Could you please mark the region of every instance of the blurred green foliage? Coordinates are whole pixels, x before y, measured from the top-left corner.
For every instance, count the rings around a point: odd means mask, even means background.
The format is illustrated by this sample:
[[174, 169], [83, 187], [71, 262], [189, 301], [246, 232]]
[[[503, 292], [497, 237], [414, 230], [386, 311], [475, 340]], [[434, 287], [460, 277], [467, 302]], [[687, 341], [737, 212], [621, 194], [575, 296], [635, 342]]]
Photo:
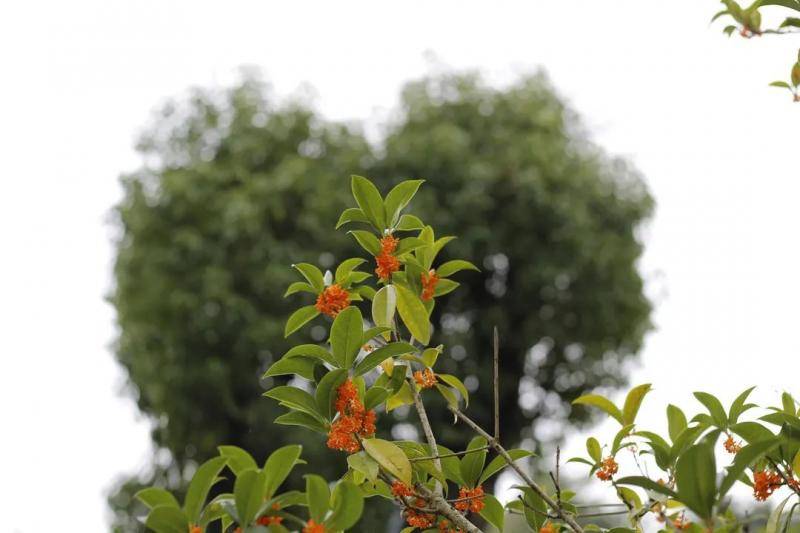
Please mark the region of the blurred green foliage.
[[[241, 445], [261, 461], [272, 450], [289, 443], [303, 443], [305, 456], [324, 477], [340, 475], [326, 458], [334, 454], [307, 430], [271, 424], [281, 409], [260, 395], [273, 381], [258, 382], [260, 374], [289, 348], [281, 328], [300, 297], [283, 300], [283, 291], [296, 277], [289, 265], [304, 261], [329, 266], [355, 253], [356, 246], [344, 232], [332, 232], [339, 212], [349, 204], [349, 174], [369, 175], [383, 190], [405, 178], [427, 179], [415, 202], [415, 213], [444, 233], [459, 234], [441, 258], [463, 257], [476, 262], [483, 272], [464, 274], [460, 290], [438, 302], [434, 313], [435, 337], [446, 345], [441, 372], [458, 370], [473, 389], [470, 416], [491, 428], [491, 330], [497, 324], [501, 335], [502, 433], [507, 443], [525, 438], [553, 438], [553, 422], [586, 419], [586, 410], [571, 410], [569, 403], [590, 388], [624, 384], [623, 361], [639, 351], [652, 312], [636, 264], [643, 248], [636, 232], [652, 212], [653, 202], [640, 176], [623, 161], [611, 158], [588, 140], [575, 113], [566, 107], [542, 75], [528, 77], [503, 90], [488, 88], [476, 74], [442, 75], [411, 82], [403, 90], [400, 110], [379, 145], [372, 147], [358, 127], [326, 121], [303, 100], [278, 101], [256, 77], [224, 92], [196, 90], [188, 99], [168, 104], [138, 144], [146, 165], [122, 179], [125, 195], [116, 210], [119, 238], [112, 302], [118, 313], [117, 358], [129, 373], [129, 390], [154, 425], [152, 435], [157, 452], [151, 471], [120, 483], [110, 499], [117, 531], [137, 531], [132, 491], [153, 483], [180, 490], [195, 464], [215, 455], [217, 444]], [[466, 437], [433, 402], [428, 411], [446, 446], [465, 442]], [[407, 409], [381, 416], [379, 430], [405, 437]], [[324, 327], [294, 335], [292, 344], [323, 341]]]

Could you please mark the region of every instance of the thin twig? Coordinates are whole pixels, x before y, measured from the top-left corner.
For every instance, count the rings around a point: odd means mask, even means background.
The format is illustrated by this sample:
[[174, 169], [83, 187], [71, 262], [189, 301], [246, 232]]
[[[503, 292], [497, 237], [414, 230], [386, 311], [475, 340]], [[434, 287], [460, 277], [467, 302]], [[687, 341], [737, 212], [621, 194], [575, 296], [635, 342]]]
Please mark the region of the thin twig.
[[486, 439], [487, 441], [505, 461], [523, 480], [531, 489], [539, 495], [549, 507], [577, 533], [583, 533], [583, 529], [577, 522], [573, 516], [559, 505], [521, 468], [516, 464], [514, 460], [503, 446], [476, 423], [456, 407], [451, 405], [447, 407], [453, 412], [456, 417], [469, 426], [478, 434]]
[[445, 458], [452, 457], [464, 456], [473, 453], [475, 453], [491, 449], [491, 446], [488, 445], [469, 450], [436, 455], [422, 457], [412, 458], [409, 459], [410, 462], [417, 462], [426, 461]]

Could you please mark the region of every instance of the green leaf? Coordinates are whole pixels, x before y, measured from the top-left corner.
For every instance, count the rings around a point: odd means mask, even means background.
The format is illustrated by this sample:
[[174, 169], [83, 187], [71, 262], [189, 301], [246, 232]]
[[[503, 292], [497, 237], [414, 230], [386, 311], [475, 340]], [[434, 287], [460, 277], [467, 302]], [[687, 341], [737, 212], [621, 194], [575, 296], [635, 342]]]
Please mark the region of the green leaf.
[[346, 281], [348, 277], [357, 267], [366, 262], [366, 260], [362, 258], [351, 258], [342, 262], [337, 268], [335, 274], [335, 282], [341, 285]]
[[364, 403], [365, 409], [369, 410], [374, 408], [385, 401], [390, 396], [391, 392], [389, 389], [378, 386], [373, 386], [365, 393]]
[[512, 487], [522, 491], [525, 504], [523, 508], [524, 517], [529, 526], [533, 528], [534, 531], [538, 531], [544, 524], [548, 509], [542, 498], [529, 487], [525, 486], [516, 486]]
[[319, 315], [319, 312], [313, 304], [308, 306], [302, 307], [294, 312], [287, 321], [285, 328], [284, 336], [287, 337], [299, 329], [304, 325]]
[[408, 237], [400, 240], [400, 241], [395, 252], [395, 255], [399, 256], [410, 252], [427, 244], [422, 240], [416, 237]]
[[784, 81], [774, 81], [769, 84], [769, 86], [783, 88], [790, 89], [791, 91], [791, 87], [789, 84]]
[[714, 453], [712, 446], [705, 444], [697, 444], [690, 447], [678, 458], [675, 471], [679, 500], [702, 518], [707, 520], [711, 518], [716, 492], [716, 465]]
[[351, 368], [359, 352], [362, 345], [363, 323], [363, 319], [360, 311], [357, 307], [351, 306], [340, 312], [336, 317], [331, 328], [330, 338], [330, 342], [334, 359], [338, 362], [340, 366], [347, 369]]
[[320, 269], [315, 266], [308, 263], [300, 263], [292, 265], [292, 267], [299, 271], [308, 282], [316, 291], [318, 293], [323, 291], [325, 287], [324, 281], [324, 277]]
[[497, 499], [496, 497], [491, 494], [486, 494], [484, 497], [484, 501], [485, 505], [479, 514], [487, 521], [497, 528], [497, 530], [502, 532], [504, 529], [504, 509], [501, 503]]
[[148, 515], [145, 523], [146, 527], [157, 533], [186, 533], [189, 527], [189, 523], [184, 511], [176, 507], [169, 505], [160, 505], [153, 508]]
[[349, 467], [365, 475], [368, 480], [373, 483], [376, 481], [379, 473], [379, 464], [363, 451], [347, 456], [347, 462]]
[[[478, 480], [484, 468], [485, 460], [488, 452], [485, 449], [480, 451], [476, 451], [472, 453], [465, 454], [460, 461], [460, 468], [461, 474], [468, 487], [472, 488], [476, 486]], [[483, 448], [488, 444], [485, 438], [478, 436], [472, 439], [467, 447], [467, 451]]]
[[265, 487], [263, 474], [257, 470], [247, 470], [242, 472], [237, 477], [234, 486], [234, 497], [236, 509], [239, 517], [242, 524], [249, 525], [254, 521], [264, 499], [264, 491]]
[[755, 386], [747, 389], [740, 394], [736, 398], [729, 409], [728, 420], [730, 424], [734, 424], [738, 421], [738, 417], [746, 410], [745, 403], [750, 394], [755, 388]]
[[730, 13], [729, 12], [728, 10], [722, 10], [714, 15], [711, 20], [710, 22], [712, 23], [720, 17], [725, 15]]
[[[781, 523], [781, 518], [786, 505], [794, 496], [790, 495], [777, 505], [770, 514], [763, 533], [777, 533]], [[784, 531], [788, 531], [786, 528]]]
[[290, 412], [280, 416], [275, 419], [273, 423], [281, 425], [301, 426], [324, 434], [328, 432], [328, 427], [317, 418], [300, 411], [290, 411]]
[[194, 523], [197, 523], [209, 492], [212, 486], [222, 479], [217, 477], [227, 461], [227, 457], [221, 456], [210, 459], [202, 464], [197, 470], [192, 478], [186, 493], [184, 504], [184, 510], [189, 520]]
[[413, 353], [415, 349], [413, 345], [403, 342], [394, 342], [377, 349], [369, 353], [357, 364], [354, 372], [357, 377], [370, 371], [386, 359], [400, 355], [409, 353]]
[[328, 529], [335, 531], [343, 531], [348, 529], [355, 525], [361, 517], [364, 505], [363, 498], [360, 489], [353, 483], [346, 481], [342, 481], [336, 485], [333, 492], [332, 499], [332, 503], [333, 511], [330, 517], [325, 522]]
[[[386, 409], [389, 412], [401, 406], [412, 404], [414, 401], [413, 394], [407, 381], [403, 381], [398, 391], [387, 400]], [[398, 372], [396, 367], [393, 373], [394, 377], [394, 372]]]
[[356, 240], [370, 255], [377, 256], [381, 254], [381, 246], [380, 241], [372, 232], [361, 230], [354, 230], [349, 232]]
[[800, 18], [792, 17], [788, 17], [781, 23], [780, 28], [791, 27], [796, 27], [800, 28]]
[[399, 221], [395, 227], [395, 231], [407, 231], [420, 230], [424, 227], [424, 223], [417, 217], [409, 214], [405, 214], [401, 216]]
[[151, 509], [160, 506], [171, 506], [177, 508], [181, 508], [176, 498], [168, 491], [162, 488], [154, 487], [151, 487], [140, 490], [133, 496]]
[[237, 477], [243, 470], [253, 469], [257, 469], [258, 465], [250, 454], [246, 451], [239, 447], [230, 445], [224, 445], [217, 448], [220, 455], [226, 458], [228, 467]]
[[357, 208], [346, 208], [342, 213], [334, 229], [338, 229], [344, 225], [352, 222], [365, 223], [369, 223], [369, 220], [361, 209]]
[[475, 265], [468, 261], [462, 260], [451, 260], [440, 265], [436, 270], [436, 274], [441, 277], [448, 277], [462, 270], [469, 270], [480, 271]]
[[741, 476], [747, 467], [749, 466], [778, 445], [780, 440], [776, 438], [751, 444], [742, 448], [736, 455], [732, 465], [728, 467], [727, 472], [720, 485], [717, 498], [720, 502], [730, 489]]
[[703, 392], [695, 392], [694, 395], [708, 410], [710, 415], [717, 426], [724, 430], [727, 426], [727, 416], [721, 402], [713, 395]]
[[[496, 456], [483, 471], [478, 481], [477, 485], [482, 485], [485, 481], [508, 465], [504, 458], [501, 456]], [[518, 449], [512, 449], [507, 453], [515, 460], [535, 455], [533, 453], [526, 450]]]
[[794, 87], [798, 87], [800, 84], [800, 62], [796, 62], [793, 66], [791, 72], [791, 82]]
[[265, 482], [264, 497], [268, 499], [272, 498], [279, 486], [283, 483], [297, 463], [302, 451], [302, 446], [298, 445], [287, 445], [276, 450], [270, 455], [265, 464], [264, 468]]
[[312, 358], [299, 356], [286, 359], [281, 359], [272, 364], [262, 377], [263, 378], [281, 375], [290, 375], [295, 374], [313, 382], [314, 376], [314, 369], [318, 361]]
[[307, 292], [317, 294], [318, 292], [310, 283], [297, 281], [290, 284], [290, 285], [284, 295], [284, 297], [294, 294], [298, 292]]
[[582, 395], [571, 403], [575, 404], [588, 405], [600, 408], [602, 410], [619, 422], [620, 424], [625, 425], [623, 414], [611, 401], [604, 397], [596, 394], [590, 394], [586, 395]]
[[339, 367], [336, 360], [332, 356], [329, 351], [315, 344], [302, 344], [294, 347], [283, 355], [282, 359], [286, 359], [299, 356], [316, 358], [334, 367]]
[[364, 450], [382, 467], [405, 484], [410, 484], [412, 477], [412, 469], [409, 460], [399, 447], [393, 443], [382, 439], [373, 438], [363, 440]]
[[384, 202], [378, 190], [371, 181], [363, 177], [355, 175], [351, 177], [351, 187], [353, 195], [360, 208], [368, 220], [372, 223], [374, 227], [380, 231], [386, 228], [386, 219], [384, 209]]
[[[392, 328], [394, 319], [397, 301], [394, 286], [388, 284], [377, 291], [372, 301], [372, 317], [376, 326], [388, 327]], [[388, 341], [390, 337], [388, 332], [384, 334], [384, 339]]]
[[469, 403], [469, 395], [467, 390], [465, 386], [461, 380], [455, 376], [447, 374], [436, 374], [438, 378], [457, 390], [465, 403], [465, 407], [468, 407]]
[[305, 476], [306, 484], [306, 492], [308, 501], [308, 505], [310, 517], [318, 523], [322, 522], [330, 507], [330, 490], [327, 482], [321, 477], [317, 475], [311, 474]]
[[667, 407], [668, 430], [671, 441], [674, 443], [679, 434], [687, 427], [687, 423], [686, 416], [680, 408], [674, 405], [670, 404]]
[[439, 297], [447, 294], [453, 291], [459, 287], [460, 283], [447, 279], [442, 278], [436, 285], [434, 291], [434, 296]]
[[666, 486], [658, 483], [644, 476], [628, 476], [617, 479], [616, 483], [620, 485], [631, 485], [640, 487], [669, 497], [677, 500], [679, 498], [677, 494]]
[[277, 400], [283, 405], [296, 409], [318, 418], [323, 422], [325, 419], [318, 410], [315, 399], [307, 391], [291, 386], [278, 386], [262, 394], [265, 396]]
[[642, 384], [630, 390], [626, 397], [623, 409], [623, 421], [625, 425], [633, 424], [644, 397], [651, 389], [651, 384]]
[[337, 369], [329, 372], [319, 381], [315, 393], [315, 401], [323, 417], [329, 420], [333, 418], [334, 412], [334, 405], [337, 394], [338, 387], [347, 379], [348, 371], [345, 369]]
[[602, 452], [601, 447], [597, 439], [593, 437], [589, 437], [586, 442], [587, 451], [590, 457], [597, 463], [601, 462], [602, 456]]
[[394, 285], [397, 298], [397, 308], [403, 322], [415, 339], [425, 345], [430, 342], [431, 328], [427, 311], [419, 298], [405, 287], [398, 285]]
[[413, 197], [424, 180], [408, 180], [400, 183], [391, 190], [387, 195], [385, 201], [385, 211], [386, 219], [390, 225], [394, 225], [398, 220], [400, 212], [406, 207]]
[[459, 407], [458, 406], [458, 398], [452, 390], [442, 385], [437, 383], [436, 386], [437, 389], [444, 398], [449, 405], [455, 408]]

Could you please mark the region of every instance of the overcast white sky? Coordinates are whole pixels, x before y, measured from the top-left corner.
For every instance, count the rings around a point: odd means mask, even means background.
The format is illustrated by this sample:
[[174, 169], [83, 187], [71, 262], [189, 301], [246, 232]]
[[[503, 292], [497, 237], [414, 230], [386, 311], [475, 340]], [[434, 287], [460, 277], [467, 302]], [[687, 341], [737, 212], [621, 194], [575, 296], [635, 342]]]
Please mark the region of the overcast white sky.
[[659, 302], [655, 317], [658, 328], [650, 337], [634, 381], [656, 384], [644, 410], [660, 414], [667, 401], [693, 408], [691, 390], [715, 390], [727, 401], [747, 385], [759, 384], [758, 400], [798, 384], [797, 305], [800, 296], [798, 126], [800, 106], [766, 83], [786, 76], [799, 43], [793, 38], [727, 39], [707, 23], [719, 4], [711, 0], [649, 0], [482, 2], [458, 0], [431, 2], [308, 2], [107, 1], [19, 2], [3, 6], [0, 18], [0, 144], [3, 148], [0, 176], [0, 418], [3, 428], [0, 443], [4, 480], [0, 485], [5, 530], [34, 533], [57, 521], [62, 532], [106, 530], [104, 494], [115, 475], [141, 467], [148, 449], [147, 425], [137, 418], [133, 402], [117, 395], [123, 377], [107, 348], [114, 335], [113, 312], [102, 300], [111, 285], [112, 252], [107, 214], [119, 197], [118, 175], [139, 165], [131, 145], [157, 104], [193, 85], [225, 85], [235, 80], [239, 65], [259, 65], [282, 95], [309, 81], [317, 90], [317, 105], [330, 119], [380, 119], [396, 101], [400, 84], [431, 69], [427, 51], [452, 68], [480, 68], [498, 85], [543, 66], [565, 98], [582, 114], [595, 139], [611, 152], [630, 157], [644, 174], [658, 202], [657, 215], [647, 231], [647, 250], [642, 267]]

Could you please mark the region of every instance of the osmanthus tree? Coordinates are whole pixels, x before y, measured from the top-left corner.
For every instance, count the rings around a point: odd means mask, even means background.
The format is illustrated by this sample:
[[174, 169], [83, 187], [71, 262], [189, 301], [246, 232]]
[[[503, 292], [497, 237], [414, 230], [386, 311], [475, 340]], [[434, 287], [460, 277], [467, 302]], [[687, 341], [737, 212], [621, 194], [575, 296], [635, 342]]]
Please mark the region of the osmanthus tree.
[[[346, 473], [332, 484], [314, 473], [306, 474], [304, 490], [278, 491], [295, 466], [302, 463], [300, 445], [288, 445], [273, 452], [262, 467], [241, 447], [219, 446], [219, 455], [197, 468], [182, 504], [166, 490], [152, 487], [138, 492], [138, 498], [150, 508], [145, 525], [157, 533], [201, 533], [219, 524], [224, 532], [251, 533], [298, 531], [309, 533], [344, 531], [356, 526], [371, 498], [395, 501], [408, 525], [403, 531], [476, 532], [492, 527], [500, 531], [523, 528], [544, 533], [559, 531], [603, 531], [591, 522], [598, 514], [620, 516], [620, 524], [609, 531], [626, 532], [641, 531], [644, 517], [651, 514], [664, 523], [665, 530], [741, 531], [745, 523], [728, 505], [726, 496], [736, 482], [752, 485], [756, 500], [764, 500], [785, 487], [794, 492], [776, 508], [768, 522], [768, 531], [788, 528], [800, 494], [800, 483], [794, 475], [800, 466], [800, 421], [796, 402], [786, 393], [782, 404], [756, 420], [741, 419], [756, 406], [747, 402], [749, 388], [726, 411], [718, 400], [705, 392], [695, 394], [708, 411], [690, 419], [676, 406], [668, 406], [669, 435], [664, 437], [640, 427], [635, 418], [650, 385], [634, 387], [621, 409], [602, 396], [591, 394], [576, 398], [575, 403], [598, 407], [622, 424], [612, 443], [603, 447], [595, 437], [587, 441], [588, 458], [570, 459], [590, 466], [590, 472], [611, 485], [620, 511], [597, 513], [574, 492], [562, 487], [558, 454], [547, 486], [538, 483], [523, 462], [532, 451], [505, 448], [500, 440], [499, 361], [497, 337], [494, 346], [494, 429], [488, 432], [466, 414], [470, 394], [458, 376], [438, 372], [437, 360], [444, 346], [431, 346], [431, 314], [438, 300], [459, 287], [458, 278], [478, 269], [466, 259], [438, 260], [439, 253], [455, 237], [439, 235], [415, 215], [404, 212], [422, 181], [404, 181], [383, 196], [369, 180], [355, 176], [351, 183], [357, 206], [344, 210], [337, 227], [358, 225], [348, 232], [368, 255], [344, 260], [332, 271], [325, 272], [308, 262], [292, 265], [300, 277], [285, 292], [300, 304], [286, 322], [285, 335], [324, 324], [328, 333], [325, 343], [295, 345], [267, 370], [265, 376], [290, 375], [289, 384], [274, 387], [263, 394], [287, 410], [274, 421], [277, 425], [302, 427], [318, 434], [332, 450], [342, 451]], [[393, 440], [377, 434], [376, 419], [405, 404], [416, 410], [424, 442]], [[475, 435], [456, 451], [437, 444], [441, 427], [431, 424], [425, 404], [440, 396], [452, 418]], [[487, 480], [507, 467], [513, 469], [519, 481], [515, 497], [505, 504], [483, 488]], [[645, 468], [631, 476], [620, 476], [617, 456], [628, 449], [638, 456], [650, 455], [660, 474], [649, 475]], [[724, 435], [723, 448], [735, 456], [721, 474], [717, 470], [714, 450]], [[233, 491], [209, 498], [212, 487], [226, 476], [234, 477]]]
[[[723, 32], [729, 36], [736, 32], [743, 38], [749, 38], [767, 35], [780, 35], [800, 32], [800, 0], [756, 0], [748, 6], [744, 7], [734, 0], [721, 0], [725, 8], [712, 17], [712, 22], [723, 17], [733, 22], [724, 27]], [[798, 50], [797, 61], [793, 62], [789, 74], [788, 81], [778, 80], [770, 83], [771, 86], [786, 89], [792, 94], [794, 102], [800, 102], [800, 50]], [[763, 28], [762, 23], [762, 15], [760, 9], [769, 6], [781, 7], [790, 10], [789, 13], [781, 16], [782, 20], [776, 28]]]

